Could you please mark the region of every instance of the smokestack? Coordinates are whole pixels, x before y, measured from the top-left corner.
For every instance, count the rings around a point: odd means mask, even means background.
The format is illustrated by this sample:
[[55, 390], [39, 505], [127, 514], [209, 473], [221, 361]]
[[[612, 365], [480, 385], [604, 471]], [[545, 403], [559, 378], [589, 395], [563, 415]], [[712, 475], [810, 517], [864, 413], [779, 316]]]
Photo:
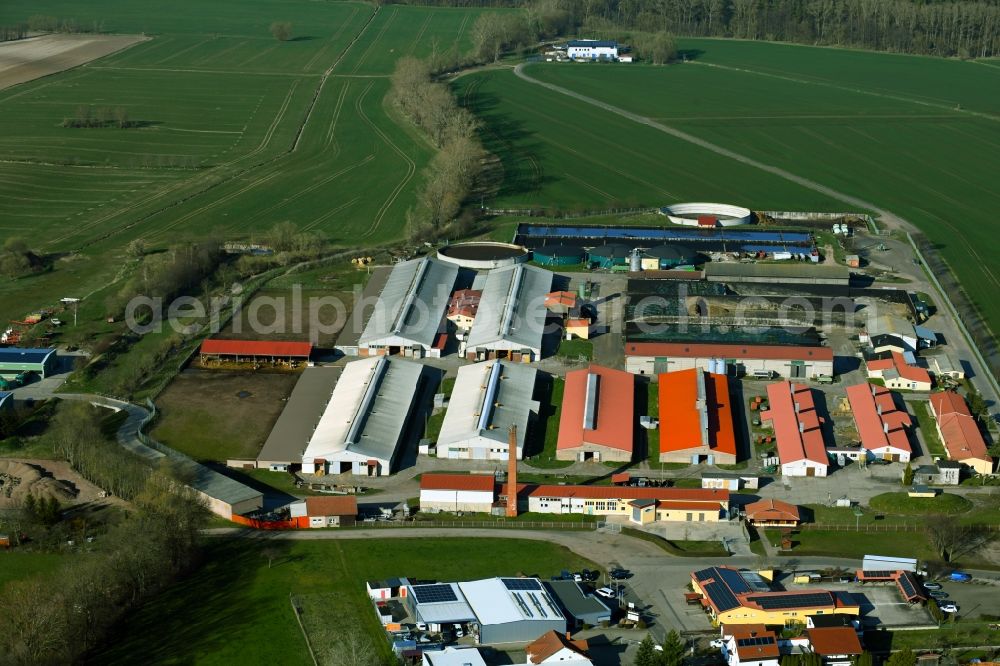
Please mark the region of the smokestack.
[[516, 425], [511, 425], [509, 429], [508, 446], [508, 471], [507, 476], [508, 490], [506, 512], [507, 518], [516, 518], [518, 514], [517, 497], [517, 432]]

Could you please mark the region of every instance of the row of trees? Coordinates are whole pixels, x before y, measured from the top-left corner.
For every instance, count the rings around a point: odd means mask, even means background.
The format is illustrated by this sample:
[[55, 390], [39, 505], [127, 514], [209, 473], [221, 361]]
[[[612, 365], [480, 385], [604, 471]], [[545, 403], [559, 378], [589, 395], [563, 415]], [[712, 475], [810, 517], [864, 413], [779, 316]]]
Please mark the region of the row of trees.
[[24, 23], [19, 24], [0, 26], [0, 42], [7, 41], [13, 41], [23, 39], [28, 35], [28, 25]]
[[447, 86], [433, 80], [430, 61], [405, 56], [396, 62], [389, 99], [402, 113], [427, 135], [438, 151], [427, 170], [424, 187], [419, 193], [416, 205], [407, 212], [411, 236], [415, 240], [428, 240], [446, 233], [459, 215], [463, 204], [474, 190], [482, 173], [486, 154], [477, 136], [478, 122], [472, 113], [458, 105]]
[[190, 570], [197, 562], [199, 531], [207, 524], [208, 509], [180, 485], [167, 470], [149, 471], [147, 479], [133, 500], [137, 510], [101, 538], [102, 548], [96, 553], [77, 556], [54, 574], [9, 583], [0, 590], [0, 653], [3, 663], [41, 665], [74, 663], [105, 639], [117, 620]]
[[73, 34], [76, 33], [99, 33], [104, 32], [104, 26], [103, 21], [95, 20], [88, 25], [81, 24], [77, 19], [71, 18], [60, 19], [53, 16], [39, 14], [30, 16], [27, 21], [27, 26], [30, 32], [47, 32], [52, 33], [57, 32]]
[[61, 126], [69, 128], [97, 128], [116, 127], [121, 129], [137, 127], [140, 123], [129, 119], [128, 111], [123, 107], [96, 107], [88, 105], [79, 105], [73, 117], [64, 118]]
[[594, 37], [606, 36], [592, 30], [608, 23], [620, 28], [689, 36], [713, 36], [855, 47], [887, 51], [945, 56], [986, 57], [1000, 54], [1000, 3], [990, 0], [576, 0], [440, 0], [434, 4], [461, 6], [510, 6], [527, 8], [533, 26], [542, 37], [577, 32]]

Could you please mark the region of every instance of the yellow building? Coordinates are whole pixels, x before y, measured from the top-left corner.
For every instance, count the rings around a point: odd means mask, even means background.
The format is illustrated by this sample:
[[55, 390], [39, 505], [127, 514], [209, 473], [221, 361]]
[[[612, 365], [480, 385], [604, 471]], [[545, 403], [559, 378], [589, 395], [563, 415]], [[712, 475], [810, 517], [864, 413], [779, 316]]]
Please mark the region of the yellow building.
[[804, 624], [807, 618], [811, 616], [841, 614], [855, 616], [860, 615], [860, 606], [847, 594], [827, 590], [791, 591], [773, 591], [762, 577], [750, 571], [742, 571], [727, 567], [712, 567], [691, 573], [693, 590], [702, 595], [702, 604], [716, 625], [751, 624], [761, 624], [769, 626], [784, 626], [797, 623]]
[[[579, 514], [610, 517], [621, 516], [637, 524], [646, 524], [658, 521], [693, 522], [717, 522], [728, 518], [730, 496], [728, 491], [711, 489], [647, 488], [620, 486], [571, 486], [518, 484], [518, 503], [524, 509], [533, 513], [566, 514]], [[503, 503], [506, 499], [509, 487], [504, 483], [497, 499]]]

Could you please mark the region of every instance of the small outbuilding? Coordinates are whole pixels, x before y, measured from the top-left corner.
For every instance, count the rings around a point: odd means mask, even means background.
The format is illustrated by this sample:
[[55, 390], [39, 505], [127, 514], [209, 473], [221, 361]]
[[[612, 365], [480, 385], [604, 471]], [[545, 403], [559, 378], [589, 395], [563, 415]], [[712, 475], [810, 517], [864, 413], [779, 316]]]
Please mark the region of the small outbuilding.
[[358, 512], [357, 502], [355, 496], [317, 496], [315, 497], [308, 497], [303, 501], [291, 505], [291, 518], [308, 518], [308, 527], [316, 528], [354, 526]]

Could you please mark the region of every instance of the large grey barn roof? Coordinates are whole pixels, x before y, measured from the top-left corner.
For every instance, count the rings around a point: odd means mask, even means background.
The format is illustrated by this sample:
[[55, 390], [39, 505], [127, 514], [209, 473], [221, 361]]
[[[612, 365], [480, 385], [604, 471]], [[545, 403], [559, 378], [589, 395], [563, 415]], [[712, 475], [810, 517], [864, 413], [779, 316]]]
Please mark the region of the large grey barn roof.
[[489, 361], [460, 367], [438, 440], [439, 444], [449, 444], [479, 435], [506, 444], [509, 436], [508, 432], [511, 425], [517, 425], [517, 446], [523, 447], [531, 412], [537, 409], [537, 403], [532, 399], [537, 372], [533, 366], [518, 363], [498, 361]]
[[544, 300], [552, 285], [553, 273], [533, 266], [517, 265], [491, 271], [486, 278], [478, 311], [469, 335], [467, 345], [470, 350], [480, 346], [488, 347], [493, 343], [503, 340], [526, 348], [541, 349], [546, 313]]
[[305, 369], [296, 384], [282, 411], [257, 457], [257, 461], [301, 463], [302, 455], [331, 395], [342, 369], [338, 367], [312, 367]]
[[399, 263], [394, 267], [360, 338], [360, 345], [379, 344], [391, 339], [407, 341], [429, 347], [433, 345], [459, 271], [458, 265], [429, 258], [422, 258]]

